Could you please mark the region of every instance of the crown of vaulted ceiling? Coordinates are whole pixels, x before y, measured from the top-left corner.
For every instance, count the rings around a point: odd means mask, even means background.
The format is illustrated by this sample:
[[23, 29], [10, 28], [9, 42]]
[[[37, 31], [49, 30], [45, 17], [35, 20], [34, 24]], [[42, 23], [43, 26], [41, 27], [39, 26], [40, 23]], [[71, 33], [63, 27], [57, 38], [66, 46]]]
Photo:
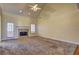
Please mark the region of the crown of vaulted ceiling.
[[41, 10], [42, 12], [42, 10], [45, 5], [45, 4], [40, 3], [42, 4], [40, 4], [39, 2], [38, 7], [42, 9], [35, 12], [33, 10], [32, 11], [30, 6], [33, 6], [37, 3], [0, 3], [1, 9], [2, 7], [2, 11], [4, 14], [4, 12], [13, 14], [18, 15], [28, 16], [26, 15], [33, 17], [37, 17], [39, 14]]

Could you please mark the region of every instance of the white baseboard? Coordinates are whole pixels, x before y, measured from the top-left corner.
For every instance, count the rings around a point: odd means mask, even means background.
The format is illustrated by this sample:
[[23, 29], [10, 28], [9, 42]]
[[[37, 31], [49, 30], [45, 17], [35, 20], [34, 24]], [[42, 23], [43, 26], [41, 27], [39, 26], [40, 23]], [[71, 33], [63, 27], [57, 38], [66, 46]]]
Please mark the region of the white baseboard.
[[49, 38], [55, 40], [66, 42], [79, 45], [79, 43], [77, 42], [71, 41], [69, 40], [65, 40], [53, 37], [45, 36], [39, 35], [40, 37]]

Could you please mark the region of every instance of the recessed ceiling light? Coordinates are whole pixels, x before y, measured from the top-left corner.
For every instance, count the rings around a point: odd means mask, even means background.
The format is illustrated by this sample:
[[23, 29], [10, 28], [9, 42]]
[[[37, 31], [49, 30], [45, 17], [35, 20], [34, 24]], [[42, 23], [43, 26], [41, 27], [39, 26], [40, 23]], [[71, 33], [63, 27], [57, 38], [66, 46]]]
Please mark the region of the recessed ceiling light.
[[19, 13], [22, 13], [23, 11], [24, 10], [19, 10]]

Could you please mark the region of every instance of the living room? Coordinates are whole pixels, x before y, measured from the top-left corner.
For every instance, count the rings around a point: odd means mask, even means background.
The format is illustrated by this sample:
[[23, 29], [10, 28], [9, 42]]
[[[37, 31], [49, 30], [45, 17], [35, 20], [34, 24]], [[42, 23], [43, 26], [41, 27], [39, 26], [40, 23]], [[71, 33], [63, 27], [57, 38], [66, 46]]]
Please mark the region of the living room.
[[[50, 3], [52, 4], [48, 3], [0, 3], [0, 15], [1, 13], [0, 19], [1, 23], [0, 21], [0, 34], [1, 40], [0, 38], [1, 43], [0, 41], [0, 46], [3, 52], [1, 54], [5, 55], [6, 54], [18, 54], [22, 55], [20, 54], [29, 55], [27, 54], [40, 55], [42, 54], [47, 55], [54, 55], [52, 54], [60, 55], [64, 55], [69, 54], [67, 55], [79, 54], [79, 52], [75, 52], [77, 48], [79, 51], [79, 35], [78, 37], [79, 33], [79, 4], [73, 3]], [[24, 49], [26, 50], [21, 50]], [[18, 48], [18, 52], [17, 50]]]

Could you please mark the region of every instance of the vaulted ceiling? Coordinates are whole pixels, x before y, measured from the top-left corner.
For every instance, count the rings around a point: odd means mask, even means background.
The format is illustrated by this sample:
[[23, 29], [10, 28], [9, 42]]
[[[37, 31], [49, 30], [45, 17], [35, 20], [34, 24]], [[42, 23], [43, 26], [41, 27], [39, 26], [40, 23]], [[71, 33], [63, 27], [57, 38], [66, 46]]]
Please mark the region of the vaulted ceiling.
[[[41, 8], [41, 10], [40, 10], [36, 12], [35, 12], [32, 10], [31, 10], [29, 6], [31, 5], [35, 5], [35, 3], [0, 3], [0, 6], [2, 9], [3, 14], [5, 11], [5, 13], [9, 13], [13, 14], [18, 15], [28, 16], [36, 18], [43, 9], [43, 7], [46, 5], [42, 3], [37, 4], [39, 5], [37, 6]], [[21, 13], [19, 12], [22, 11]]]

